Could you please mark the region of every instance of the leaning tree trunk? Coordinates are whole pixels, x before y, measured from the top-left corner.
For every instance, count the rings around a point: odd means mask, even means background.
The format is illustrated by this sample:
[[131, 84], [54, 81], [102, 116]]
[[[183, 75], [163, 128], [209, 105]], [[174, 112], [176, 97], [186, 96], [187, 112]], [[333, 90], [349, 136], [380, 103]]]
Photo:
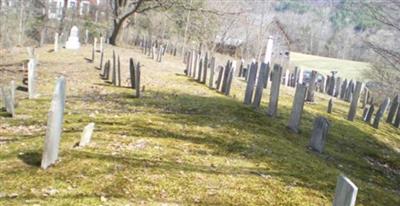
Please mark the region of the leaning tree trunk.
[[115, 19], [113, 21], [113, 26], [112, 30], [111, 35], [109, 38], [109, 43], [112, 45], [116, 45], [118, 35], [123, 23], [123, 20], [119, 20]]

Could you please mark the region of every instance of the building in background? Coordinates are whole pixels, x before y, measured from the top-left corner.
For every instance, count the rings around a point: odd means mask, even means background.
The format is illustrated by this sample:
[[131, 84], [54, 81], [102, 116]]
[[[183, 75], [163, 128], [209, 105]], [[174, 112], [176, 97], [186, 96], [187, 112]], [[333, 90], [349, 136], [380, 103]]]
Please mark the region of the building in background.
[[[86, 15], [90, 14], [91, 10], [102, 3], [102, 0], [68, 0], [66, 5], [68, 9], [79, 9], [79, 15]], [[50, 19], [60, 19], [62, 14], [62, 11], [65, 5], [64, 4], [64, 0], [49, 0], [49, 11], [48, 15]]]

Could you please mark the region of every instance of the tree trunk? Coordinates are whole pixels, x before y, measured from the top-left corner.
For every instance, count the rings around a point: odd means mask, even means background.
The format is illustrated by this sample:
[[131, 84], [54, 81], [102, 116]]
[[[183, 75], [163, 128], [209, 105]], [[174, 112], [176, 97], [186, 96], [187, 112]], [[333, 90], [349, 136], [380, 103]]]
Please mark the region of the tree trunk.
[[61, 17], [59, 26], [58, 31], [59, 34], [61, 35], [63, 31], [65, 22], [65, 18], [67, 10], [67, 8], [68, 0], [64, 0], [64, 8], [63, 6]]
[[116, 45], [117, 38], [121, 27], [123, 23], [123, 21], [119, 21], [115, 19], [113, 22], [113, 26], [112, 30], [111, 35], [109, 38], [109, 43], [112, 45]]

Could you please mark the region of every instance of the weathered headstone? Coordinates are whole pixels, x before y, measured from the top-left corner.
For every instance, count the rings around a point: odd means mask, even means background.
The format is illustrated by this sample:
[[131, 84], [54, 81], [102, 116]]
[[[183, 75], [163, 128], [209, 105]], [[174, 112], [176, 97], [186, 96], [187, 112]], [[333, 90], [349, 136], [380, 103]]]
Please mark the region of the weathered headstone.
[[335, 83], [336, 83], [335, 86], [334, 97], [338, 97], [340, 96], [341, 88], [341, 83], [342, 81], [340, 77], [337, 77]]
[[199, 54], [198, 54], [195, 52], [194, 52], [195, 54], [193, 67], [192, 74], [192, 78], [195, 78], [196, 76], [198, 64]]
[[396, 128], [400, 128], [400, 106], [399, 109], [397, 111], [396, 118], [395, 116], [394, 124], [393, 124]]
[[58, 52], [59, 50], [59, 35], [56, 31], [54, 38], [54, 52]]
[[209, 88], [214, 88], [214, 81], [215, 65], [215, 57], [212, 57], [210, 63], [210, 69], [209, 84]]
[[269, 65], [263, 62], [264, 63], [261, 63], [260, 69], [257, 82], [255, 93], [254, 95], [253, 106], [257, 108], [259, 107], [262, 99], [262, 96], [265, 83], [267, 77], [267, 73], [269, 73]]
[[375, 109], [373, 104], [369, 106], [368, 109], [368, 110], [363, 120], [364, 121], [368, 123], [371, 123], [372, 117]]
[[118, 58], [117, 73], [117, 86], [121, 86], [121, 68], [120, 57], [118, 54]]
[[228, 61], [225, 67], [223, 75], [222, 83], [221, 92], [224, 93], [226, 92], [227, 87], [228, 83], [228, 79], [231, 68], [231, 63], [232, 62]]
[[1, 87], [1, 92], [2, 94], [5, 107], [7, 113], [11, 115], [11, 117], [14, 117], [15, 115], [15, 105], [12, 92], [12, 87], [10, 86], [3, 86], [5, 87]]
[[218, 76], [216, 82], [216, 90], [219, 91], [221, 87], [222, 80], [224, 71], [224, 67], [222, 66], [218, 66], [219, 70], [218, 72]]
[[253, 94], [255, 82], [257, 71], [257, 63], [253, 62], [250, 67], [249, 75], [245, 92], [244, 103], [245, 104], [250, 105], [253, 97]]
[[59, 148], [61, 136], [63, 125], [64, 112], [65, 98], [65, 78], [62, 76], [58, 78], [55, 89], [49, 113], [48, 114], [48, 118], [46, 135], [44, 143], [44, 148], [42, 156], [41, 167], [46, 170], [48, 167], [56, 162], [58, 158]]
[[333, 107], [333, 100], [331, 97], [328, 103], [328, 106], [327, 113], [332, 113]]
[[116, 55], [114, 50], [113, 53], [113, 58], [112, 62], [113, 60], [112, 71], [112, 85], [116, 86], [117, 71], [115, 70], [117, 69], [116, 66]]
[[358, 189], [358, 187], [350, 180], [346, 177], [342, 175], [338, 177], [336, 185], [334, 201], [333, 202], [333, 206], [355, 206]]
[[399, 107], [399, 102], [400, 100], [399, 95], [396, 95], [396, 96], [393, 100], [390, 107], [387, 118], [386, 122], [392, 124], [395, 117], [397, 111]]
[[80, 48], [79, 35], [79, 29], [75, 26], [74, 25], [71, 29], [70, 35], [65, 45], [66, 49], [78, 49]]
[[99, 66], [100, 70], [104, 69], [102, 68], [103, 66], [104, 52], [104, 50], [99, 51], [101, 52], [100, 57], [100, 68]]
[[230, 93], [230, 92], [233, 80], [233, 75], [235, 71], [236, 65], [236, 61], [233, 61], [229, 66], [229, 68], [227, 77], [227, 81], [226, 81], [227, 83], [224, 93], [227, 97]]
[[357, 109], [357, 106], [359, 99], [362, 87], [362, 82], [357, 81], [356, 83], [356, 87], [354, 92], [353, 95], [351, 103], [350, 108], [348, 115], [348, 120], [353, 121], [355, 117]]
[[305, 98], [307, 90], [307, 86], [302, 84], [297, 84], [297, 85], [294, 98], [293, 103], [292, 109], [290, 117], [288, 124], [288, 128], [292, 131], [296, 133], [298, 133], [301, 120], [301, 116], [302, 116]]
[[37, 97], [38, 96], [36, 90], [36, 85], [37, 71], [36, 73], [37, 62], [35, 58], [30, 58], [28, 64], [28, 87], [29, 99], [33, 99]]
[[274, 65], [272, 76], [271, 90], [270, 95], [270, 99], [268, 108], [267, 113], [268, 116], [275, 117], [278, 115], [278, 104], [280, 88], [282, 76], [282, 67], [279, 65]]
[[201, 81], [201, 77], [203, 68], [203, 58], [201, 58], [199, 59], [198, 72], [196, 80], [199, 82]]
[[96, 123], [89, 123], [84, 129], [81, 135], [81, 138], [79, 144], [80, 147], [83, 147], [90, 143], [94, 128], [95, 124]]
[[313, 130], [311, 135], [310, 146], [312, 149], [320, 153], [322, 153], [324, 149], [324, 145], [325, 145], [329, 128], [330, 125], [327, 119], [323, 117], [317, 117], [314, 122], [313, 126]]
[[311, 76], [309, 84], [307, 93], [306, 97], [306, 101], [310, 102], [314, 102], [315, 100], [315, 88], [316, 88], [315, 84], [317, 76], [317, 71], [312, 70], [314, 71], [311, 72]]
[[387, 108], [390, 103], [390, 98], [387, 97], [384, 101], [380, 106], [376, 114], [373, 122], [373, 126], [374, 128], [378, 128], [379, 126], [380, 121], [383, 117], [384, 114], [387, 109]]
[[135, 70], [135, 91], [136, 95], [134, 95], [138, 98], [140, 98], [141, 94], [140, 93], [140, 85], [141, 71], [140, 64], [139, 61], [136, 65]]
[[104, 41], [104, 37], [101, 36], [100, 39], [100, 51], [103, 51], [104, 49], [104, 44], [103, 46]]
[[132, 58], [130, 58], [129, 65], [130, 74], [131, 88], [134, 89], [135, 89], [135, 66], [134, 62]]
[[341, 86], [340, 99], [344, 99], [345, 97], [345, 96], [347, 89], [347, 85], [348, 87], [347, 83], [348, 85], [347, 79], [345, 79], [342, 84]]
[[206, 82], [207, 75], [208, 65], [209, 61], [208, 63], [208, 53], [206, 52], [204, 59], [203, 72], [202, 76], [201, 83], [205, 84]]
[[298, 82], [297, 83], [299, 84], [303, 84], [304, 74], [302, 69], [299, 69], [299, 73]]

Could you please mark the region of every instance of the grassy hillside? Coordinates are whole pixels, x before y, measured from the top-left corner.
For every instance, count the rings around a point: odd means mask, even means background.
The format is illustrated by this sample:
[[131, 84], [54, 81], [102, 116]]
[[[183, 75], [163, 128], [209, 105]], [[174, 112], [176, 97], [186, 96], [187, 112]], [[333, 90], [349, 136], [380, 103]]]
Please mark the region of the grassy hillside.
[[[286, 127], [293, 99], [293, 89], [282, 88], [279, 104], [279, 117], [274, 119], [265, 116], [269, 94], [265, 90], [261, 108], [257, 111], [242, 104], [245, 85], [242, 80], [234, 79], [231, 98], [224, 96], [182, 75], [183, 67], [181, 58], [166, 56], [162, 65], [132, 49], [113, 48], [120, 54], [124, 79], [128, 78], [128, 57], [140, 59], [145, 90], [143, 98], [135, 99], [125, 80], [123, 88], [117, 88], [99, 79], [98, 61], [94, 64], [85, 63], [84, 57], [89, 57], [91, 48], [86, 47], [78, 52], [63, 50], [57, 54], [45, 52], [51, 47], [38, 50], [40, 57], [39, 73], [41, 98], [28, 101], [26, 93], [18, 92], [19, 103], [15, 120], [0, 116], [0, 205], [150, 205], [186, 205], [190, 204], [213, 205], [331, 205], [337, 176], [345, 173], [359, 188], [357, 205], [400, 205], [400, 131], [385, 123], [377, 130], [357, 119], [353, 123], [345, 120], [349, 104], [336, 100], [333, 114], [325, 113], [328, 97], [317, 93], [318, 104], [306, 104], [299, 135], [290, 133]], [[67, 97], [64, 128], [60, 151], [60, 162], [45, 171], [39, 168], [51, 95], [56, 77], [63, 73], [67, 80]], [[325, 152], [322, 156], [312, 151], [307, 147], [314, 118], [319, 115], [327, 116], [331, 124]], [[91, 122], [97, 123], [91, 144], [84, 148], [74, 148], [84, 127]], [[106, 58], [111, 58], [112, 48], [107, 48]], [[16, 58], [26, 57], [23, 53]]]
[[310, 69], [314, 69], [323, 74], [330, 74], [330, 71], [338, 71], [338, 76], [351, 79], [362, 80], [363, 78], [362, 76], [363, 72], [369, 69], [369, 63], [346, 60], [317, 56], [304, 54], [301, 53], [291, 52], [290, 60], [292, 65], [300, 66], [300, 68]]

